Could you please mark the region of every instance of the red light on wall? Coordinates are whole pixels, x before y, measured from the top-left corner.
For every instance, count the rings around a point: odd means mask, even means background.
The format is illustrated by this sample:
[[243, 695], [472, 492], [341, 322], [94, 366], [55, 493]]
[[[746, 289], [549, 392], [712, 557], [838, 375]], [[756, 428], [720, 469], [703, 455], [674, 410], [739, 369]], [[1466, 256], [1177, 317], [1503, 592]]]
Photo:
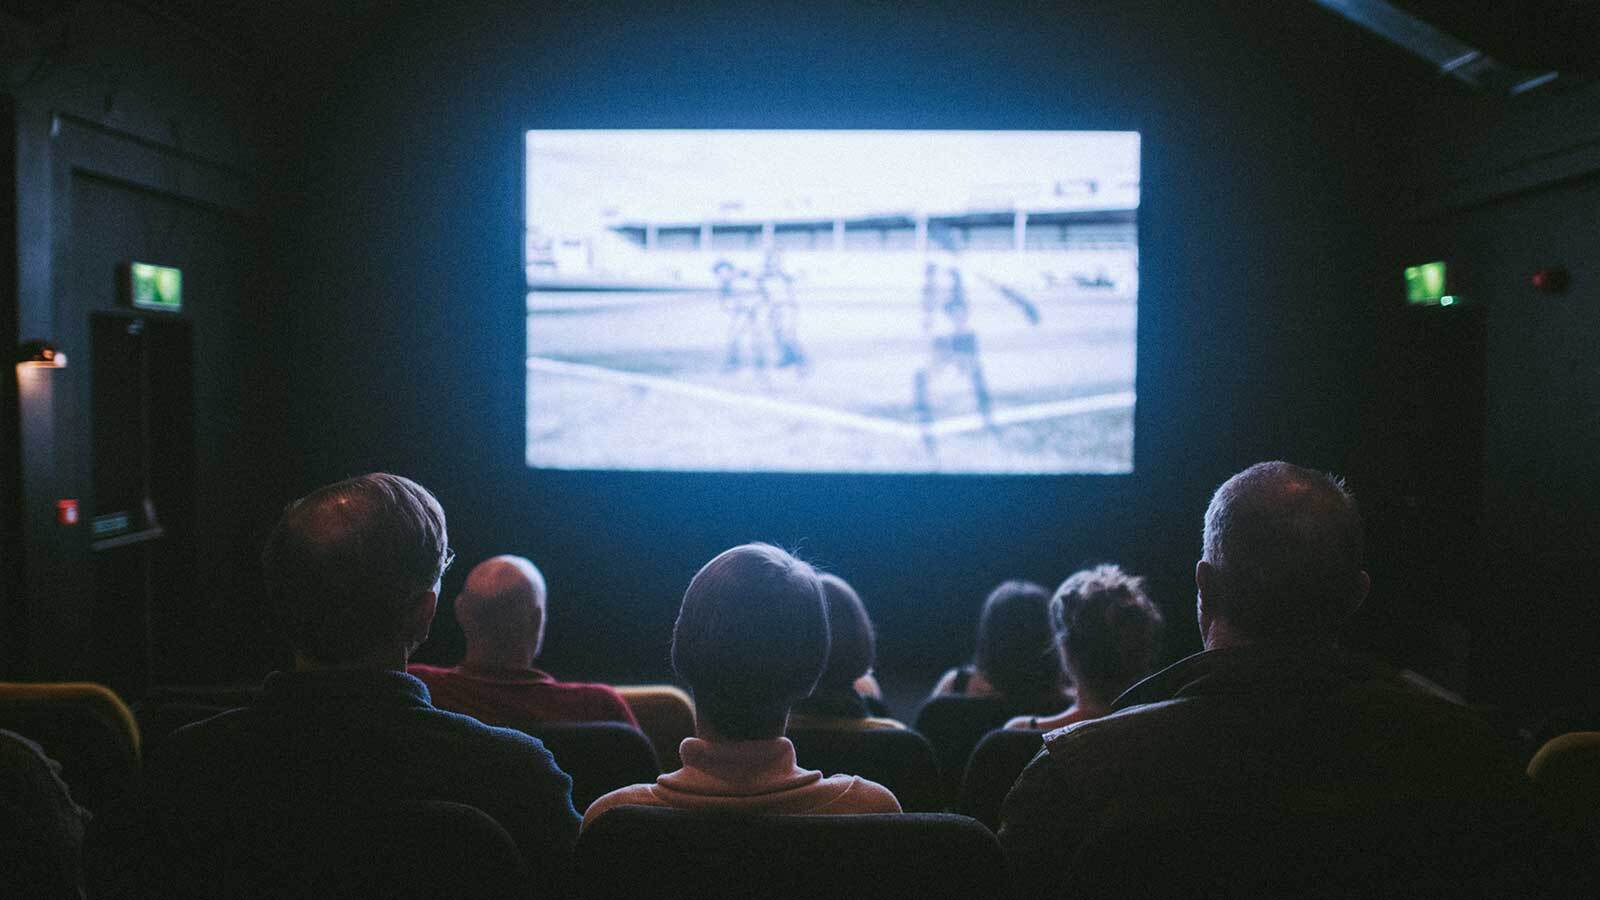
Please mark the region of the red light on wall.
[[76, 525], [79, 520], [79, 508], [77, 499], [61, 499], [56, 502], [56, 515], [58, 524], [66, 526]]
[[1537, 270], [1530, 278], [1530, 282], [1535, 289], [1544, 293], [1563, 293], [1568, 286], [1570, 279], [1568, 270], [1563, 267], [1555, 267]]

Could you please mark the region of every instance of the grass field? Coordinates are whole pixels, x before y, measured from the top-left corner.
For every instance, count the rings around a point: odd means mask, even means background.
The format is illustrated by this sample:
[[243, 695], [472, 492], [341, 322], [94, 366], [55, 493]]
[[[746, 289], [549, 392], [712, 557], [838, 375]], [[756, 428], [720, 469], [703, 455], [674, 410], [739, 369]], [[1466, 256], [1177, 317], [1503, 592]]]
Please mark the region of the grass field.
[[923, 425], [914, 402], [914, 378], [932, 357], [918, 289], [797, 286], [797, 337], [809, 360], [804, 369], [773, 367], [777, 354], [770, 350], [768, 368], [727, 368], [729, 320], [715, 292], [534, 291], [528, 295], [527, 460], [530, 466], [575, 469], [1004, 473], [1127, 472], [1132, 466], [1136, 302], [1131, 294], [1100, 288], [1061, 286], [1026, 291], [1039, 314], [1035, 325], [995, 286], [969, 279], [971, 322], [992, 401], [993, 425], [982, 421], [971, 382], [953, 367], [934, 372], [930, 385], [931, 426]]

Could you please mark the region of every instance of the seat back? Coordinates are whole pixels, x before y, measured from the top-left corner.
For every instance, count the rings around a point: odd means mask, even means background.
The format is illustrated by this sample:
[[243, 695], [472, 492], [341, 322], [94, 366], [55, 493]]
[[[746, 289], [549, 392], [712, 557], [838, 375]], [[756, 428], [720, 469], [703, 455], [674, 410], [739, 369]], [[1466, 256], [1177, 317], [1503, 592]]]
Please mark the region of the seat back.
[[1043, 731], [995, 729], [985, 735], [974, 750], [967, 764], [963, 778], [957, 812], [971, 816], [992, 829], [998, 829], [1000, 812], [1004, 799], [1026, 766], [1043, 748]]
[[655, 748], [657, 758], [664, 771], [674, 771], [683, 765], [678, 751], [682, 740], [694, 735], [694, 705], [689, 695], [681, 689], [671, 685], [650, 685], [616, 686], [616, 690], [624, 698], [643, 732]]
[[945, 807], [940, 771], [932, 748], [923, 736], [914, 731], [901, 729], [859, 730], [855, 729], [791, 728], [786, 735], [796, 748], [797, 763], [804, 768], [821, 770], [824, 775], [843, 774], [856, 775], [881, 784], [894, 793], [906, 812], [941, 812]]
[[131, 711], [115, 693], [102, 685], [90, 683], [0, 683], [0, 727], [23, 735], [37, 742], [50, 757], [62, 765], [61, 776], [68, 785], [76, 802], [92, 811], [101, 810], [136, 786], [140, 762], [140, 732]]
[[613, 808], [590, 824], [579, 838], [575, 860], [576, 882], [592, 900], [721, 900], [847, 897], [853, 900], [915, 897], [921, 900], [960, 900], [1005, 896], [1004, 864], [994, 835], [972, 819], [946, 814], [755, 816], [646, 807]]
[[93, 824], [88, 845], [91, 895], [106, 900], [159, 897], [181, 900], [222, 897], [231, 900], [430, 900], [526, 898], [531, 890], [526, 865], [512, 838], [498, 822], [476, 807], [450, 802], [427, 801], [384, 807], [318, 809], [199, 822], [180, 808], [127, 802], [116, 805], [104, 819]]
[[1147, 900], [1211, 897], [1293, 900], [1336, 897], [1357, 900], [1399, 897], [1459, 900], [1560, 895], [1567, 886], [1555, 863], [1565, 858], [1552, 848], [1547, 830], [1520, 811], [1443, 804], [1400, 806], [1392, 809], [1307, 814], [1258, 815], [1247, 812], [1195, 821], [1132, 825], [1103, 830], [1083, 846], [1063, 872], [1060, 897], [1138, 897]]
[[640, 730], [624, 723], [600, 722], [531, 724], [521, 729], [541, 740], [553, 755], [558, 766], [573, 778], [572, 800], [577, 810], [581, 812], [598, 797], [612, 790], [629, 785], [653, 782], [661, 771], [652, 744]]
[[962, 776], [971, 753], [978, 743], [989, 731], [1001, 727], [1011, 715], [1011, 710], [1003, 698], [948, 695], [930, 698], [918, 712], [914, 727], [927, 738], [934, 750], [944, 778], [946, 794], [953, 806], [958, 797]]
[[1543, 796], [1547, 806], [1572, 838], [1580, 843], [1595, 862], [1595, 874], [1600, 877], [1600, 731], [1580, 731], [1560, 735], [1546, 742], [1534, 755], [1528, 766], [1528, 774]]

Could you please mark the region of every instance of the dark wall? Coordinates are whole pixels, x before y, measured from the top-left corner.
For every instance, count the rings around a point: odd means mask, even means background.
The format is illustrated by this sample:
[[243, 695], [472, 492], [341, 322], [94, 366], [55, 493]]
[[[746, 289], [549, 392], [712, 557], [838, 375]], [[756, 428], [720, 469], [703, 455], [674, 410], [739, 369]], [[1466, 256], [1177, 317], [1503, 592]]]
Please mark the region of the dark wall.
[[[21, 529], [22, 508], [20, 500], [21, 470], [17, 380], [0, 372], [0, 661], [18, 659], [23, 653], [22, 563], [25, 547]], [[15, 111], [11, 96], [0, 94], [0, 349], [15, 347], [19, 340], [17, 333]], [[8, 668], [0, 665], [0, 672], [9, 672]]]
[[[1378, 298], [1390, 295], [1382, 236], [1406, 176], [1395, 167], [1393, 96], [1427, 76], [1398, 54], [1309, 4], [1118, 3], [763, 4], [758, 14], [735, 4], [592, 4], [540, 11], [518, 4], [476, 3], [392, 14], [337, 53], [308, 63], [286, 87], [286, 122], [302, 122], [279, 171], [273, 257], [287, 276], [290, 439], [298, 454], [282, 463], [298, 489], [372, 468], [407, 472], [436, 490], [450, 515], [452, 540], [466, 564], [496, 552], [524, 552], [547, 570], [554, 598], [547, 659], [559, 672], [624, 677], [660, 676], [678, 596], [697, 566], [721, 548], [754, 538], [790, 545], [855, 582], [880, 624], [882, 669], [938, 668], [967, 652], [977, 603], [998, 579], [1021, 576], [1053, 584], [1085, 560], [1114, 559], [1150, 576], [1173, 624], [1172, 653], [1194, 649], [1191, 572], [1208, 492], [1240, 466], [1276, 456], [1354, 473], [1357, 493], [1382, 481], [1360, 454], [1363, 417], [1373, 393]], [[970, 478], [529, 472], [523, 463], [522, 131], [531, 127], [1139, 129], [1144, 143], [1136, 472], [1130, 477]], [[427, 654], [449, 657], [459, 645], [444, 622]]]
[[[28, 6], [29, 18], [3, 17], [8, 118], [7, 179], [15, 188], [16, 248], [6, 290], [16, 287], [15, 326], [23, 336], [50, 339], [69, 356], [67, 369], [17, 374], [7, 365], [8, 390], [17, 390], [19, 468], [6, 476], [25, 553], [7, 563], [16, 594], [8, 597], [7, 622], [14, 624], [3, 665], [8, 674], [33, 678], [93, 678], [135, 694], [147, 682], [221, 677], [265, 666], [267, 657], [255, 611], [255, 526], [284, 492], [270, 463], [283, 455], [273, 420], [280, 396], [259, 258], [260, 135], [254, 123], [262, 86], [260, 68], [231, 48], [155, 12], [114, 2]], [[191, 337], [192, 367], [178, 372], [177, 395], [193, 394], [194, 445], [154, 460], [155, 482], [186, 465], [193, 474], [179, 496], [156, 491], [164, 539], [114, 550], [92, 550], [91, 518], [111, 504], [96, 494], [96, 472], [112, 455], [138, 453], [138, 447], [102, 442], [97, 460], [92, 390], [97, 372], [90, 329], [95, 315], [132, 316], [118, 298], [117, 265], [132, 259], [176, 265], [185, 271], [185, 305], [180, 332]], [[57, 525], [55, 503], [59, 498], [76, 498], [84, 515], [78, 525]], [[181, 414], [150, 423], [159, 436], [186, 428]]]
[[[1590, 83], [1513, 99], [1470, 97], [1435, 90], [1417, 96], [1413, 146], [1419, 172], [1410, 227], [1416, 247], [1458, 266], [1460, 290], [1481, 318], [1484, 367], [1482, 463], [1480, 597], [1473, 618], [1476, 692], [1520, 705], [1586, 707], [1594, 714], [1600, 690], [1600, 670], [1595, 665], [1600, 618], [1600, 385], [1600, 329], [1593, 311], [1600, 287], [1600, 90]], [[1563, 294], [1542, 294], [1529, 281], [1535, 271], [1558, 266], [1570, 271], [1571, 285]], [[1440, 446], [1439, 458], [1450, 460], [1456, 448]]]

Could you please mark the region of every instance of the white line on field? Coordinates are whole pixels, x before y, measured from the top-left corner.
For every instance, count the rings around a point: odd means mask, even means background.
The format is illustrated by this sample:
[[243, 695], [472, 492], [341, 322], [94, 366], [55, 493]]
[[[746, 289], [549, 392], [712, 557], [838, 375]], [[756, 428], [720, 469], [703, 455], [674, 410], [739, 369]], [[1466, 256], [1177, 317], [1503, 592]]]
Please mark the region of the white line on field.
[[[1028, 405], [995, 411], [991, 417], [995, 425], [1005, 425], [1113, 409], [1130, 408], [1134, 405], [1136, 396], [1131, 390], [1089, 396], [1054, 402]], [[936, 436], [982, 430], [987, 425], [979, 414], [969, 414], [936, 421], [930, 429]]]
[[[647, 388], [667, 393], [706, 399], [726, 404], [780, 413], [911, 440], [920, 440], [924, 434], [922, 426], [832, 409], [816, 405], [683, 382], [667, 378], [539, 357], [527, 357], [527, 370]], [[1131, 408], [1136, 400], [1134, 392], [1124, 391], [998, 410], [991, 416], [995, 425], [1003, 425], [1112, 409]], [[937, 421], [927, 431], [940, 436], [981, 430], [987, 425], [980, 415], [971, 414]]]
[[727, 404], [783, 413], [883, 434], [915, 440], [921, 438], [921, 430], [915, 426], [819, 406], [678, 381], [666, 378], [538, 357], [528, 357], [527, 369], [653, 389], [662, 392], [713, 400]]

